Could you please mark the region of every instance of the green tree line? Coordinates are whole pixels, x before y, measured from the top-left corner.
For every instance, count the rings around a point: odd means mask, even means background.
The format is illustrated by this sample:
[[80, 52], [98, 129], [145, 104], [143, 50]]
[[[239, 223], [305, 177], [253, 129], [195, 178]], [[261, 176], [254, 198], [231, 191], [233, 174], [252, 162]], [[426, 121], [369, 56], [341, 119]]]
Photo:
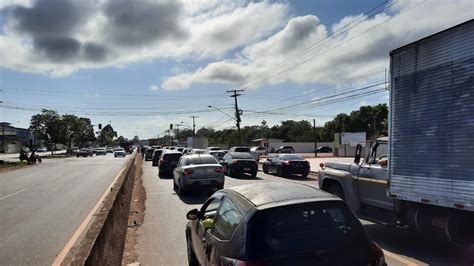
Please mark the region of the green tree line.
[[[372, 106], [362, 106], [357, 110], [353, 111], [349, 114], [341, 113], [337, 115], [334, 119], [325, 123], [324, 126], [316, 128], [316, 141], [321, 142], [332, 142], [334, 139], [334, 133], [347, 132], [366, 132], [368, 137], [377, 137], [381, 135], [387, 135], [387, 124], [388, 108], [386, 104], [379, 104]], [[264, 138], [274, 138], [281, 139], [286, 142], [310, 142], [314, 141], [314, 134], [312, 121], [304, 120], [298, 121], [290, 120], [282, 121], [280, 124], [269, 127], [264, 119], [260, 125], [245, 126], [241, 130], [243, 142], [248, 145], [253, 139]], [[239, 144], [239, 136], [236, 128], [232, 128], [217, 130], [210, 128], [202, 127], [196, 133], [196, 137], [207, 137], [210, 144]], [[190, 129], [179, 130], [179, 134], [175, 129], [174, 134], [175, 138], [184, 139], [193, 135]], [[161, 138], [161, 143], [169, 143], [170, 138], [168, 136]]]

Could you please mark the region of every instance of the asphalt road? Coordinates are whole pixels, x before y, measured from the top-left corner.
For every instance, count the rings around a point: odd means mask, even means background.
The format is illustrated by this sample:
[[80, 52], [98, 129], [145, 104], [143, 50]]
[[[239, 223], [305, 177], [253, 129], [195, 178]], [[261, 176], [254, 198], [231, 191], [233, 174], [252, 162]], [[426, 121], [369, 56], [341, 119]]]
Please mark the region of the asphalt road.
[[106, 156], [97, 156], [85, 158], [66, 158], [44, 159], [42, 164], [7, 172], [0, 174], [0, 265], [50, 265], [113, 181], [130, 157], [122, 158], [114, 158], [111, 153]]
[[[194, 208], [199, 208], [206, 199], [208, 195], [191, 195], [181, 198], [177, 196], [172, 187], [172, 179], [160, 179], [157, 175], [158, 171], [156, 167], [152, 167], [150, 162], [143, 162], [143, 181], [147, 196], [145, 218], [143, 225], [138, 230], [138, 243], [136, 247], [141, 265], [187, 265], [186, 245], [184, 231], [187, 220], [185, 216], [188, 211]], [[377, 242], [384, 250], [386, 259], [388, 265], [473, 265], [466, 263], [468, 256], [463, 250], [447, 247], [425, 236], [407, 229], [389, 228], [366, 221], [362, 221], [371, 238]], [[225, 187], [230, 187], [248, 183], [274, 181], [289, 182], [299, 182], [318, 187], [317, 181], [313, 179], [304, 179], [296, 177], [291, 179], [278, 177], [259, 172], [256, 178], [232, 178], [226, 176]]]

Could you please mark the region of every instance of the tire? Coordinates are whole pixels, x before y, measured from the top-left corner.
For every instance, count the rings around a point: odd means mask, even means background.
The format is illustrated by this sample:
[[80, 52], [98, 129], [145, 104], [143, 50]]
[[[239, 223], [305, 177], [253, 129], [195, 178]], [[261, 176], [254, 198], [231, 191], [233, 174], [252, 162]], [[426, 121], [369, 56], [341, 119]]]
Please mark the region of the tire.
[[179, 196], [184, 196], [186, 194], [184, 190], [178, 180], [178, 184], [177, 186], [178, 190], [177, 192]]
[[251, 174], [252, 178], [256, 178], [257, 176], [257, 172], [255, 172]]
[[227, 167], [227, 175], [230, 177], [232, 177], [231, 167]]
[[263, 168], [263, 172], [266, 174], [268, 174], [268, 170], [265, 164], [261, 167]]
[[75, 157], [79, 158], [81, 156], [78, 155]]
[[344, 200], [345, 200], [344, 192], [343, 191], [340, 185], [336, 184], [332, 184], [334, 185], [330, 185], [326, 190], [328, 192]]
[[308, 175], [310, 174], [305, 173], [307, 174], [302, 174], [303, 179], [304, 178], [308, 178]]
[[189, 266], [198, 266], [199, 264], [194, 251], [191, 245], [191, 242], [188, 231], [186, 231], [186, 243], [187, 247], [188, 263]]
[[279, 168], [278, 166], [277, 171], [277, 176], [281, 176], [279, 177], [283, 176], [280, 166]]

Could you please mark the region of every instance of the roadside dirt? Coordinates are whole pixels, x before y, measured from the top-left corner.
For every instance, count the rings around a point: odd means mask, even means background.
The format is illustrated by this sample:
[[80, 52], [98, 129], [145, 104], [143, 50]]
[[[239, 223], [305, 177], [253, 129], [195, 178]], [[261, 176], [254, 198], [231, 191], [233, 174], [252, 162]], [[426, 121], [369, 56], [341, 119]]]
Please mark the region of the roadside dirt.
[[25, 162], [2, 162], [4, 163], [0, 163], [0, 173], [3, 173], [14, 170], [29, 167], [33, 165], [29, 165]]
[[132, 199], [128, 222], [128, 226], [125, 247], [122, 261], [122, 265], [133, 264], [138, 262], [138, 254], [136, 248], [138, 237], [137, 229], [143, 224], [146, 209], [145, 205], [146, 197], [146, 193], [145, 189], [143, 185], [142, 174], [142, 160], [138, 159], [136, 175], [132, 195]]

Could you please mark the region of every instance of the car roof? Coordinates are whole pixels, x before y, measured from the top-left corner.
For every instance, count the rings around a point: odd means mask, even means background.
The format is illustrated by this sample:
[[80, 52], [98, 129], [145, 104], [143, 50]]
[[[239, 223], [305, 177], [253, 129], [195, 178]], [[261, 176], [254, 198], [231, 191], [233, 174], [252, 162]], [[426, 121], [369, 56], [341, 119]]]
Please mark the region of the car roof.
[[224, 190], [229, 194], [237, 194], [244, 198], [258, 209], [266, 209], [274, 207], [308, 202], [321, 201], [343, 201], [335, 196], [326, 192], [307, 185], [291, 182], [262, 182], [260, 183], [253, 183], [229, 188]]
[[176, 150], [165, 150], [165, 153], [164, 151], [163, 155], [172, 154], [181, 154], [182, 156], [182, 153]]
[[205, 157], [213, 158], [215, 157], [209, 154], [192, 154], [190, 155], [185, 155], [182, 157], [186, 158], [190, 158]]

